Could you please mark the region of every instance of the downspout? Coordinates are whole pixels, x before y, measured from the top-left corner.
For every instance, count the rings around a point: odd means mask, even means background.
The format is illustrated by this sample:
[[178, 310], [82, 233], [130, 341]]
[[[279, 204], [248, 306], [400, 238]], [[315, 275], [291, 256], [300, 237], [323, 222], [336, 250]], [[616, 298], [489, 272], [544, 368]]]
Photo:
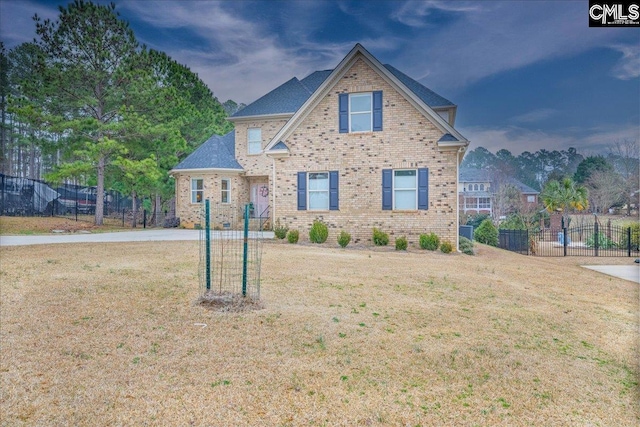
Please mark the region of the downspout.
[[272, 219], [271, 223], [272, 225], [272, 229], [273, 229], [275, 225], [276, 215], [276, 164], [275, 160], [276, 160], [273, 156], [272, 159], [272, 193], [271, 191], [273, 203], [272, 212]]
[[459, 245], [459, 226], [460, 228], [459, 219], [460, 221], [459, 214], [460, 209], [459, 202], [459, 178], [460, 158], [460, 154], [465, 152], [465, 147], [461, 147], [457, 150], [456, 167], [456, 184], [455, 188], [456, 200], [456, 224], [458, 228], [455, 232], [456, 232], [456, 248], [457, 252], [460, 252]]

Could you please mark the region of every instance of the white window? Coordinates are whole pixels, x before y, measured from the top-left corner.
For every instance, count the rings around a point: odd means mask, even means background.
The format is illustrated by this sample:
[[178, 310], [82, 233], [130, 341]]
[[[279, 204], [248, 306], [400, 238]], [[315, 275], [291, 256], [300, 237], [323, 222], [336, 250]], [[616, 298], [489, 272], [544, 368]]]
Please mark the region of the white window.
[[393, 181], [393, 210], [417, 210], [417, 170], [394, 170]]
[[350, 132], [368, 132], [372, 131], [373, 124], [372, 103], [372, 93], [357, 93], [349, 95], [349, 126]]
[[248, 154], [260, 154], [262, 149], [262, 145], [261, 128], [248, 128]]
[[221, 202], [224, 203], [230, 203], [230, 179], [224, 177], [221, 181]]
[[308, 204], [309, 210], [329, 210], [329, 172], [323, 172], [319, 173], [308, 173]]
[[490, 198], [479, 198], [478, 201], [478, 208], [481, 209], [490, 209], [491, 207], [491, 203]]
[[191, 178], [191, 203], [202, 203], [203, 199], [203, 179], [199, 178]]
[[530, 203], [534, 203], [535, 201], [535, 196], [533, 195], [528, 195], [527, 198], [527, 202]]

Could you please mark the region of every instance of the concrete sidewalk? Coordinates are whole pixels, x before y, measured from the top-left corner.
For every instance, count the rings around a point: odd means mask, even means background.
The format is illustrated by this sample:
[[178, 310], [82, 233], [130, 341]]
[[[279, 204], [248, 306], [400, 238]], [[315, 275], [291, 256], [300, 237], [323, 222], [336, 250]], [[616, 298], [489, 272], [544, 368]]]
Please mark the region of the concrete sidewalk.
[[635, 263], [631, 265], [594, 265], [590, 266], [586, 265], [582, 267], [584, 267], [601, 273], [620, 278], [638, 283], [640, 283], [640, 265]]
[[[101, 243], [124, 242], [161, 241], [196, 241], [200, 239], [200, 230], [172, 229], [148, 229], [150, 230], [90, 234], [92, 233], [80, 233], [48, 235], [14, 236], [0, 236], [0, 246], [12, 246], [69, 243]], [[242, 231], [212, 231], [212, 238], [219, 238], [221, 237], [242, 239]], [[273, 232], [266, 231], [261, 233], [261, 237], [265, 239], [273, 239]], [[253, 231], [249, 233], [249, 238], [254, 238], [258, 237], [259, 233]]]

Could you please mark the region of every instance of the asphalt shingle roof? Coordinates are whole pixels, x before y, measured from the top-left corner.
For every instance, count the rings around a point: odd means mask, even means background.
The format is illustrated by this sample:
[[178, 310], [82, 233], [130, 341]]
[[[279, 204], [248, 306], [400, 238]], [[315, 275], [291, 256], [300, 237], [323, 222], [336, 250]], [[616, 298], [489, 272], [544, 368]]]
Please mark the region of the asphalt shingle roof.
[[331, 70], [313, 72], [301, 81], [295, 77], [263, 96], [243, 109], [234, 114], [232, 117], [240, 117], [288, 113], [294, 114], [321, 84], [331, 72]]
[[459, 140], [450, 134], [448, 133], [446, 134], [445, 134], [440, 138], [438, 142], [459, 142]]
[[[234, 114], [230, 117], [242, 117], [289, 113], [294, 114], [328, 77], [333, 70], [314, 71], [301, 81], [294, 77]], [[434, 92], [390, 65], [386, 64], [383, 66], [426, 104], [433, 108], [452, 106], [452, 102]], [[459, 141], [454, 138], [449, 141]]]
[[434, 92], [410, 77], [388, 64], [384, 64], [385, 68], [389, 71], [414, 93], [417, 96], [426, 104], [430, 107], [435, 108], [440, 107], [453, 106], [454, 104], [450, 101]]
[[235, 129], [224, 136], [214, 135], [197, 148], [196, 150], [174, 168], [174, 170], [205, 169], [231, 169], [244, 170], [235, 159]]
[[487, 171], [483, 169], [467, 168], [460, 168], [459, 173], [459, 182], [490, 182], [491, 180]]

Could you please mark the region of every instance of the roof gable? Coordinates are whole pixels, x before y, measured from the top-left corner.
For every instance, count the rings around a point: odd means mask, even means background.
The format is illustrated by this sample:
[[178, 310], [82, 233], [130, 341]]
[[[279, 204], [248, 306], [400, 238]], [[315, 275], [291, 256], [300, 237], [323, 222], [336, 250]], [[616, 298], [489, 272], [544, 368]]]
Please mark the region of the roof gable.
[[432, 95], [434, 102], [438, 96], [437, 102], [451, 104], [450, 102], [434, 93], [407, 76], [394, 69], [401, 76], [402, 80], [396, 76], [391, 70], [384, 66], [358, 43], [340, 63], [322, 82], [314, 92], [295, 113], [265, 147], [266, 152], [281, 140], [286, 140], [298, 125], [319, 103], [340, 80], [358, 59], [362, 59], [384, 79], [399, 92], [419, 111], [428, 118], [437, 127], [446, 134], [450, 134], [452, 138], [447, 141], [446, 146], [466, 146], [469, 142], [445, 120], [441, 117], [419, 96], [403, 83], [403, 79], [418, 90], [419, 86], [425, 89], [420, 91], [426, 99]]
[[183, 170], [202, 169], [222, 169], [243, 171], [243, 169], [235, 158], [235, 130], [223, 136], [214, 135], [207, 140], [181, 162], [173, 168], [171, 172]]

